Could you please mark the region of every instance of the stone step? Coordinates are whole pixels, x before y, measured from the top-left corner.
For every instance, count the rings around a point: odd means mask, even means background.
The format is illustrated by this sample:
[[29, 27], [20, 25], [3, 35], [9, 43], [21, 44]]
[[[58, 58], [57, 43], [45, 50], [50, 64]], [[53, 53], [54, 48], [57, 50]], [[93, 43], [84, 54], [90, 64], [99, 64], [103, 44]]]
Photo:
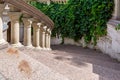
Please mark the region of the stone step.
[[[87, 68], [82, 67], [86, 65], [81, 65], [82, 69], [75, 66], [71, 65], [68, 64], [57, 60], [50, 57], [52, 56], [48, 55], [47, 55], [45, 51], [40, 51], [40, 52], [37, 50], [30, 50], [30, 51], [26, 49], [24, 48], [26, 50], [23, 50], [21, 51], [29, 55], [35, 59], [49, 67], [54, 70], [67, 77], [71, 80], [99, 80], [99, 76], [93, 73], [88, 70], [87, 69]], [[37, 55], [38, 54], [40, 55]]]
[[[75, 64], [73, 64], [79, 66], [80, 63], [78, 62], [81, 61], [93, 64], [101, 66], [108, 68], [115, 69], [116, 70], [120, 70], [120, 66], [119, 62], [113, 59], [112, 59], [108, 56], [104, 54], [96, 52], [95, 50], [95, 52], [92, 50], [88, 52], [89, 51], [84, 52], [86, 51], [81, 51], [81, 48], [79, 53], [76, 53], [76, 50], [73, 49], [73, 51], [72, 49], [73, 53], [69, 53], [72, 52], [69, 50], [71, 52], [68, 52], [65, 50], [59, 50], [61, 51], [56, 50], [51, 53], [54, 53], [56, 56], [61, 57], [63, 58], [63, 62], [64, 61], [73, 61], [73, 59]], [[72, 56], [72, 58], [68, 60], [67, 60], [67, 56]], [[85, 53], [82, 53], [83, 52]], [[93, 52], [95, 53], [92, 53]]]
[[[92, 58], [82, 56], [81, 58], [77, 57], [79, 58], [76, 57], [76, 59], [84, 62], [91, 63], [91, 64], [100, 66], [114, 70], [119, 71], [120, 71], [120, 66], [119, 62], [117, 63], [110, 62], [106, 61], [103, 61], [99, 59], [95, 59], [91, 57]], [[107, 65], [106, 66], [106, 64], [107, 64]]]
[[[70, 63], [69, 59], [70, 60], [69, 58], [68, 62], [69, 60], [69, 64], [75, 65], [77, 67], [81, 68], [81, 62], [88, 64], [88, 63], [91, 64], [92, 64], [92, 68], [90, 69], [94, 72], [93, 73], [99, 74], [98, 75], [109, 79], [110, 80], [110, 79], [117, 80], [120, 78], [120, 66], [119, 62], [113, 63], [114, 62], [102, 61], [98, 59], [95, 59], [91, 57], [81, 56], [82, 57], [76, 56], [75, 58], [75, 55], [73, 60], [72, 58]], [[68, 58], [62, 55], [62, 56], [57, 55], [57, 57], [63, 57], [61, 58], [66, 59]], [[68, 63], [66, 60], [64, 61]], [[88, 68], [90, 68], [89, 66]], [[75, 62], [72, 62], [73, 61]]]
[[[67, 62], [70, 61], [68, 62], [73, 61], [74, 58], [74, 64], [73, 65], [79, 66], [80, 65], [80, 61], [86, 62], [89, 63], [96, 65], [97, 65], [108, 68], [115, 70], [120, 70], [120, 66], [119, 62], [114, 62], [104, 61], [100, 59], [97, 59], [93, 57], [83, 56], [85, 55], [79, 56], [74, 56], [74, 57], [70, 59], [68, 54], [67, 56], [62, 55], [62, 51], [61, 53], [58, 54], [60, 55], [56, 55], [56, 59], [60, 60]], [[60, 59], [60, 58], [61, 58], [62, 59]], [[107, 65], [106, 66], [106, 64], [107, 64]]]
[[[108, 80], [112, 79], [110, 80], [116, 80], [120, 78], [120, 72], [111, 68], [102, 66], [97, 64], [93, 64], [89, 62], [86, 62], [80, 59], [79, 62], [79, 66], [77, 67], [78, 66], [74, 66], [63, 61], [60, 63], [61, 62], [54, 60], [56, 59], [56, 55], [52, 54], [49, 54], [51, 53], [47, 51], [45, 52], [46, 51], [32, 50], [28, 51], [30, 50], [24, 52], [28, 52], [28, 54], [29, 54], [34, 58], [48, 66], [63, 74], [64, 75], [69, 76], [67, 77], [71, 77], [72, 76], [73, 80], [79, 79], [80, 78], [74, 75], [74, 72], [75, 73], [79, 74], [77, 75], [82, 74], [80, 75], [84, 74], [83, 75], [91, 73], [96, 76], [96, 74], [97, 74], [104, 80], [108, 79]], [[71, 71], [72, 69], [73, 73], [70, 75], [69, 73], [71, 72], [68, 72], [68, 75], [66, 71]], [[64, 68], [63, 69], [62, 71], [65, 71], [63, 72], [61, 72], [60, 68]], [[73, 68], [71, 67], [75, 67], [75, 69]], [[109, 62], [108, 66], [110, 64]], [[67, 69], [65, 68], [66, 66], [67, 68]], [[75, 76], [74, 79], [73, 76]], [[81, 72], [82, 72], [84, 73], [80, 73]], [[109, 74], [110, 72], [110, 76]], [[89, 76], [91, 76], [90, 74]], [[84, 78], [83, 80], [85, 80]], [[63, 63], [65, 64], [62, 64]], [[64, 74], [65, 73], [67, 74]], [[104, 79], [105, 78], [107, 79]]]
[[0, 75], [0, 80], [71, 80], [69, 79], [63, 75], [48, 67], [40, 62], [33, 58], [28, 55], [27, 55], [22, 52], [18, 51], [18, 53], [17, 54], [13, 54], [9, 55], [7, 52], [7, 49], [3, 49], [5, 50], [1, 50], [0, 53], [0, 74], [2, 73], [6, 79], [2, 78], [4, 77]]

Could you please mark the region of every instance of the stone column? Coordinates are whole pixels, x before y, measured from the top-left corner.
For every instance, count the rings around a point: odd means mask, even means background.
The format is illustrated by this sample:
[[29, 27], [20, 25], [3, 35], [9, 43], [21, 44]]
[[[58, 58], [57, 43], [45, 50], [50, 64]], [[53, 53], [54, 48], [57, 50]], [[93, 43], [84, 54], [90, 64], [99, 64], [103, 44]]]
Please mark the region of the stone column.
[[48, 40], [48, 50], [51, 50], [51, 30], [49, 28]]
[[42, 37], [41, 35], [42, 39], [42, 48], [45, 49], [45, 35], [47, 26], [44, 26], [42, 29]]
[[43, 23], [38, 23], [40, 31], [39, 29], [39, 45], [42, 50], [42, 42], [41, 44], [42, 40], [41, 34], [42, 30], [41, 32], [42, 24]]
[[16, 47], [18, 47], [22, 46], [20, 42], [19, 41], [19, 35], [20, 37], [19, 30], [20, 27], [19, 20], [21, 13], [19, 12], [9, 12], [9, 14], [8, 14], [11, 20], [11, 44]]
[[3, 26], [2, 15], [5, 5], [4, 4], [0, 4], [0, 44], [5, 43], [3, 42], [7, 42], [3, 39]]
[[41, 49], [40, 44], [39, 46], [40, 42], [40, 34], [39, 36], [40, 32], [40, 28], [39, 23], [33, 23], [33, 44], [37, 49]]
[[45, 48], [48, 49], [48, 35], [49, 35], [47, 31], [45, 34]]
[[114, 8], [113, 19], [120, 19], [120, 0], [114, 0], [115, 6]]
[[31, 20], [28, 18], [23, 18], [24, 28], [24, 45], [27, 47], [32, 47], [31, 36], [31, 30], [32, 20]]
[[51, 50], [50, 47], [50, 43], [49, 45], [50, 41], [50, 29], [47, 29], [47, 31], [45, 37], [45, 46], [47, 50]]

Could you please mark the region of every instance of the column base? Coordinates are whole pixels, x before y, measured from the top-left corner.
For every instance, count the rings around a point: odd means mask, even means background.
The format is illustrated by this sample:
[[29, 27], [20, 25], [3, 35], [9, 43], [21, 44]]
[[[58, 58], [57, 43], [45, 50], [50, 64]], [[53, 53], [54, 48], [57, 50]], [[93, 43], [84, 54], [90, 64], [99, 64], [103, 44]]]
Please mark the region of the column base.
[[49, 48], [47, 48], [45, 49], [51, 51], [53, 49]]
[[44, 49], [42, 46], [41, 50], [46, 50], [45, 46]]
[[3, 39], [1, 39], [0, 42], [0, 44], [8, 43]]
[[49, 48], [42, 48], [42, 50], [49, 50], [49, 51], [53, 49]]
[[35, 49], [43, 50], [42, 49], [41, 47], [35, 47]]
[[3, 39], [1, 40], [0, 41], [0, 50], [3, 49], [10, 47], [9, 46], [8, 42], [7, 42]]
[[14, 47], [22, 47], [24, 46], [20, 43], [16, 43], [18, 44], [10, 44]]
[[31, 45], [27, 46], [24, 47], [28, 48], [33, 48], [33, 46]]

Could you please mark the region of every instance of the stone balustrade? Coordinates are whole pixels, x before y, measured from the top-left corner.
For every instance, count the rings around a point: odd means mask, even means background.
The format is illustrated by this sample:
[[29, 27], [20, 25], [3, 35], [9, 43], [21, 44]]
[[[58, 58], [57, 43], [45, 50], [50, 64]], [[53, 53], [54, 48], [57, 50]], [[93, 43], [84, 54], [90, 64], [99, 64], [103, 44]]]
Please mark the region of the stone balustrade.
[[[34, 18], [34, 16], [29, 15], [29, 13], [22, 11], [14, 6], [13, 5], [9, 5], [9, 10], [6, 11], [8, 11], [6, 17], [7, 15], [10, 19], [11, 26], [11, 30], [10, 37], [11, 35], [10, 43], [12, 46], [17, 47], [25, 46], [30, 48], [34, 48], [42, 50], [51, 50], [50, 45], [50, 43], [51, 29], [48, 25], [47, 27], [44, 21], [44, 25], [42, 21], [36, 20], [36, 18]], [[4, 40], [3, 37], [3, 26], [2, 15], [4, 11], [5, 7], [6, 4], [0, 4], [0, 44], [5, 43], [3, 42], [8, 42]], [[24, 26], [24, 33], [23, 42], [20, 42], [20, 22], [21, 24], [20, 19], [21, 15], [23, 15], [22, 20], [22, 22]]]
[[[44, 3], [49, 5], [51, 1], [57, 3], [61, 3], [59, 4], [63, 3], [66, 3], [68, 1], [66, 0], [36, 0], [39, 2]], [[28, 2], [33, 1], [31, 0], [25, 0], [23, 1]]]

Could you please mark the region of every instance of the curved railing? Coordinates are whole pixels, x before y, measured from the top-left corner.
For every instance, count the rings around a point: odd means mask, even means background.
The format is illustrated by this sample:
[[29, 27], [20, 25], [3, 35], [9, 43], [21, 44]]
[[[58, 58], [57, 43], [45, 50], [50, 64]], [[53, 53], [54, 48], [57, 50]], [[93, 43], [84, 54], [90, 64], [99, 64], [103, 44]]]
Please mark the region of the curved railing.
[[[6, 27], [8, 35], [7, 36], [7, 40], [11, 45], [15, 47], [19, 47], [24, 45], [25, 46], [31, 48], [31, 47], [33, 48], [45, 50], [51, 50], [50, 45], [51, 36], [51, 32], [53, 28], [54, 24], [52, 20], [47, 16], [43, 13], [34, 7], [28, 4], [23, 0], [0, 0], [0, 43], [3, 43], [7, 41], [5, 40], [4, 41], [3, 34], [4, 29], [5, 31], [2, 18], [3, 17], [7, 16], [10, 20], [10, 24], [7, 26], [9, 26], [8, 30]], [[23, 45], [22, 44], [20, 43], [23, 43]], [[6, 23], [8, 23], [7, 21]], [[33, 35], [32, 33], [33, 31]]]
[[24, 12], [30, 13], [28, 14], [34, 17], [34, 18], [44, 23], [46, 23], [44, 24], [52, 29], [54, 25], [53, 21], [47, 16], [43, 13], [37, 9], [23, 1], [24, 0], [0, 0], [0, 2], [4, 2], [9, 3], [13, 5], [17, 8], [21, 10], [22, 11], [26, 11]]

